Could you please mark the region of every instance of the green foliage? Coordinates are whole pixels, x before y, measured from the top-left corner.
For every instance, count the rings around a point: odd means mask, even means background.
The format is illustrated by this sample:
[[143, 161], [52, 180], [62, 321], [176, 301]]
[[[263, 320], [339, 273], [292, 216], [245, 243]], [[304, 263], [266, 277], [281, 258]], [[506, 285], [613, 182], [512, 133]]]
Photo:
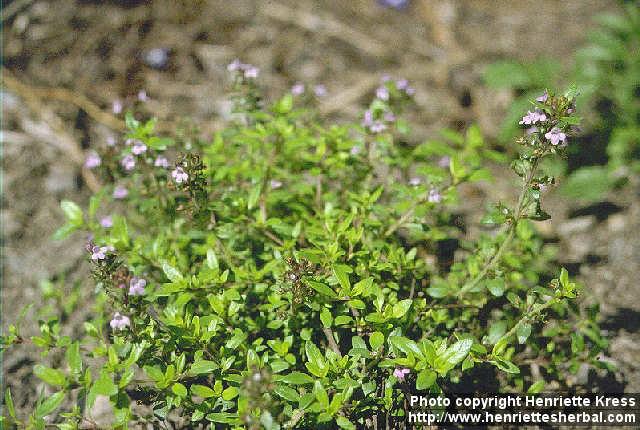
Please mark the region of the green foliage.
[[[484, 162], [504, 158], [486, 147], [476, 126], [463, 133], [445, 130], [441, 138], [412, 146], [401, 144], [405, 125], [374, 133], [358, 124], [326, 125], [314, 120], [312, 113], [297, 107], [289, 95], [265, 108], [253, 85], [245, 89], [240, 81], [235, 89], [253, 93], [238, 103], [240, 118], [207, 141], [176, 141], [154, 136], [154, 121], [142, 122], [128, 115], [129, 138], [147, 145], [132, 173], [119, 168], [118, 158], [132, 150], [103, 155], [107, 192], [116, 184], [129, 188], [127, 200], [112, 200], [105, 191], [91, 201], [87, 214], [69, 202], [62, 203], [68, 226], [93, 233], [93, 241], [87, 248], [97, 295], [94, 319], [85, 323], [85, 334], [75, 339], [61, 335], [57, 319], [40, 322], [41, 333], [31, 340], [45, 351], [64, 351], [59, 369], [36, 365], [33, 372], [56, 392], [38, 404], [30, 420], [40, 426], [67, 398], [76, 400], [78, 406], [59, 415], [60, 426], [74, 428], [100, 395], [110, 398], [116, 428], [136, 422], [156, 422], [180, 415], [186, 422], [223, 425], [227, 428], [337, 427], [348, 429], [365, 426], [365, 419], [389, 413], [392, 420], [403, 420], [404, 411], [398, 399], [407, 385], [436, 393], [453, 385], [476, 366], [495, 366], [505, 390], [538, 391], [546, 381], [535, 381], [520, 366], [525, 359], [546, 361], [548, 380], [565, 381], [568, 362], [574, 372], [583, 363], [598, 365], [596, 354], [606, 345], [592, 319], [577, 315], [576, 288], [563, 269], [555, 280], [546, 283], [551, 265], [547, 252], [530, 223], [548, 217], [541, 207], [541, 186], [553, 180], [539, 172], [539, 162], [565, 150], [543, 138], [553, 128], [569, 133], [573, 122], [571, 92], [536, 105], [549, 116], [538, 132], [522, 138], [523, 152], [513, 166], [521, 180], [522, 194], [513, 208], [500, 203], [487, 218], [498, 232], [476, 238], [465, 237], [454, 216], [461, 184], [492, 178]], [[372, 103], [374, 115], [401, 108], [403, 100], [391, 84], [391, 100]], [[177, 161], [173, 173], [154, 165], [154, 158], [174, 147]], [[438, 251], [440, 243], [453, 240], [461, 244], [453, 261]], [[107, 210], [118, 212], [111, 227], [100, 226], [97, 215]], [[4, 398], [12, 421], [17, 422], [9, 391]], [[142, 293], [134, 293], [141, 279], [145, 280]], [[17, 333], [3, 343], [19, 343]], [[148, 406], [149, 415], [132, 400]], [[549, 350], [549, 330], [555, 346]]]

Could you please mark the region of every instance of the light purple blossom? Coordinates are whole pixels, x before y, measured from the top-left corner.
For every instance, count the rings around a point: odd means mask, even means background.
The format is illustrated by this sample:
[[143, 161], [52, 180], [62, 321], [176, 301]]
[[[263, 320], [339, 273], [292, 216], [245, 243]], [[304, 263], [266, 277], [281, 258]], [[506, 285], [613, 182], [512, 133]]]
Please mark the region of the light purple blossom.
[[122, 330], [127, 327], [130, 326], [130, 319], [126, 316], [122, 315], [118, 312], [116, 312], [113, 318], [110, 322], [110, 327], [114, 330]]
[[396, 86], [398, 90], [406, 90], [407, 87], [408, 89], [408, 80], [406, 79], [401, 79], [396, 81]]
[[529, 135], [533, 134], [539, 131], [538, 127], [533, 126], [535, 127], [526, 128], [526, 134]]
[[305, 85], [299, 82], [295, 84], [294, 84], [291, 89], [291, 93], [296, 96], [302, 95], [305, 91]]
[[92, 151], [91, 152], [87, 154], [84, 165], [85, 168], [92, 169], [98, 167], [101, 163], [101, 158], [96, 152]]
[[450, 157], [448, 156], [442, 156], [438, 161], [438, 166], [442, 168], [448, 168], [450, 165]]
[[146, 91], [144, 90], [140, 90], [137, 95], [137, 99], [142, 102], [146, 102], [149, 99]]
[[355, 145], [350, 149], [350, 153], [353, 157], [354, 156], [359, 154], [361, 150], [360, 146], [356, 145]]
[[396, 119], [396, 117], [394, 113], [390, 111], [384, 113], [384, 120], [387, 122], [394, 122]]
[[109, 250], [109, 248], [105, 246], [99, 247], [101, 246], [93, 246], [91, 250], [92, 256], [91, 254], [91, 259], [95, 261], [99, 260], [103, 260], [106, 258], [106, 254]]
[[272, 189], [276, 189], [281, 188], [283, 184], [281, 181], [274, 179], [273, 178], [270, 182], [270, 186]]
[[158, 156], [155, 160], [154, 162], [154, 166], [157, 167], [167, 168], [169, 167], [169, 163], [166, 157], [162, 156]]
[[534, 124], [538, 122], [543, 122], [547, 120], [547, 117], [545, 113], [539, 110], [532, 111], [534, 112], [528, 111], [527, 113], [522, 119], [519, 123], [519, 124], [523, 125], [530, 125]]
[[116, 138], [113, 136], [108, 136], [106, 142], [107, 146], [108, 146], [112, 147], [116, 145]]
[[556, 146], [562, 143], [566, 142], [566, 134], [562, 132], [559, 128], [555, 127], [554, 128], [545, 134], [545, 138], [549, 140], [550, 141], [552, 145]]
[[381, 80], [382, 83], [386, 83], [390, 81], [391, 81], [391, 75], [390, 75], [386, 73], [382, 75]]
[[415, 89], [412, 87], [408, 87], [405, 89], [405, 93], [409, 96], [413, 96], [415, 93]]
[[422, 182], [421, 178], [417, 177], [411, 177], [409, 181], [409, 185], [413, 186], [417, 186], [421, 184]]
[[129, 284], [129, 289], [128, 294], [132, 296], [140, 295], [138, 296], [145, 295], [145, 287], [147, 282], [144, 278], [132, 277]]
[[393, 373], [393, 376], [400, 380], [404, 380], [407, 374], [408, 375], [410, 373], [410, 369], [406, 368], [396, 368]]
[[113, 198], [116, 199], [123, 199], [127, 197], [128, 195], [128, 189], [122, 186], [116, 186], [114, 189], [113, 194]]
[[189, 177], [182, 167], [178, 166], [171, 173], [171, 175], [176, 183], [182, 183], [187, 181]]
[[147, 151], [147, 147], [143, 142], [139, 141], [135, 141], [132, 148], [132, 153], [136, 155], [140, 155], [146, 152]]
[[536, 101], [543, 103], [545, 103], [548, 99], [548, 93], [545, 89], [545, 92], [540, 96], [536, 98]]
[[326, 85], [319, 84], [314, 87], [314, 93], [316, 96], [317, 97], [323, 97], [327, 95], [327, 90], [325, 86]]
[[373, 114], [371, 110], [367, 110], [364, 112], [364, 116], [362, 124], [365, 127], [370, 127], [373, 123]]
[[372, 133], [380, 133], [386, 130], [387, 126], [381, 121], [375, 121], [369, 128]]
[[118, 114], [122, 113], [123, 109], [123, 105], [121, 101], [119, 100], [114, 100], [112, 104], [112, 112], [117, 115]]
[[131, 171], [135, 168], [136, 162], [134, 156], [130, 154], [126, 154], [121, 160], [121, 164], [123, 168], [127, 171]]
[[258, 77], [260, 69], [254, 66], [248, 65], [247, 66], [244, 71], [244, 77], [248, 79], [254, 79]]
[[434, 188], [430, 190], [428, 196], [428, 202], [433, 203], [439, 203], [441, 200], [441, 195], [437, 189]]
[[229, 72], [233, 72], [243, 70], [245, 65], [242, 63], [241, 63], [239, 59], [235, 59], [234, 61], [230, 63], [227, 67], [227, 69]]
[[376, 96], [378, 99], [385, 100], [385, 101], [389, 99], [389, 93], [388, 89], [384, 86], [380, 86], [382, 87], [377, 88], [376, 92]]
[[106, 216], [100, 219], [100, 225], [104, 228], [111, 228], [113, 225], [113, 221], [111, 216]]

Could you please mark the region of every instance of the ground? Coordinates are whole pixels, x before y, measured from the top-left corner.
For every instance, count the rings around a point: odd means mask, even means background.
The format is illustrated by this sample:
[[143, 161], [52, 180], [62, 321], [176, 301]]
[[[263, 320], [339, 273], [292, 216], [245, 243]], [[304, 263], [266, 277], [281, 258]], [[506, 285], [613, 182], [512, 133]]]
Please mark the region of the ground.
[[[16, 320], [23, 305], [40, 302], [40, 281], [65, 274], [66, 288], [86, 274], [82, 235], [76, 235], [62, 242], [51, 241], [51, 235], [62, 222], [59, 200], [66, 198], [85, 204], [94, 180], [82, 167], [83, 151], [103, 145], [109, 136], [118, 134], [111, 110], [114, 100], [130, 106], [143, 89], [150, 99], [142, 108], [168, 124], [183, 123], [188, 116], [206, 137], [230, 114], [225, 94], [226, 65], [237, 57], [261, 67], [261, 81], [276, 95], [298, 81], [326, 85], [329, 94], [321, 101], [320, 110], [329, 117], [340, 119], [356, 117], [384, 74], [408, 78], [416, 89], [415, 136], [426, 139], [444, 126], [460, 129], [476, 121], [489, 139], [495, 137], [502, 117], [514, 94], [487, 89], [480, 78], [484, 66], [498, 59], [556, 58], [566, 66], [572, 54], [583, 42], [597, 12], [617, 10], [618, 3], [611, 0], [542, 0], [535, 2], [442, 0], [437, 2], [413, 0], [407, 10], [386, 9], [373, 0], [191, 1], [13, 1], [2, 10], [5, 83], [3, 90], [3, 250], [2, 327]], [[630, 392], [640, 392], [640, 287], [637, 283], [640, 266], [640, 186], [637, 181], [605, 202], [590, 207], [567, 201], [552, 191], [547, 200], [554, 220], [541, 225], [541, 234], [561, 245], [560, 259], [586, 287], [585, 300], [601, 303], [605, 328], [612, 338], [609, 359], [621, 368], [610, 386]], [[30, 373], [37, 356], [27, 344], [7, 352], [2, 363], [5, 382], [12, 387], [19, 409], [30, 403], [41, 386]], [[510, 194], [509, 172], [498, 171], [501, 183], [472, 190], [474, 204]], [[82, 306], [63, 323], [66, 333], [80, 329], [88, 307]], [[25, 319], [25, 333], [33, 332], [36, 322], [31, 311]], [[83, 291], [80, 301], [90, 300], [91, 291]]]

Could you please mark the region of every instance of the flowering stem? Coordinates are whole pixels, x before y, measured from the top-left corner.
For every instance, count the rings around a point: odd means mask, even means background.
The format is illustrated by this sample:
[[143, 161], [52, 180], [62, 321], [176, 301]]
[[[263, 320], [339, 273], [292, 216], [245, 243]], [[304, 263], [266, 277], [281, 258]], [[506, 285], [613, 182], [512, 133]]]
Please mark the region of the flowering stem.
[[518, 222], [522, 219], [524, 209], [526, 202], [526, 193], [532, 182], [538, 166], [539, 158], [534, 158], [532, 162], [530, 170], [525, 180], [515, 209], [514, 216], [507, 229], [507, 234], [497, 250], [478, 274], [472, 279], [463, 285], [463, 287], [457, 292], [457, 297], [461, 297], [476, 287], [497, 264], [513, 239]]

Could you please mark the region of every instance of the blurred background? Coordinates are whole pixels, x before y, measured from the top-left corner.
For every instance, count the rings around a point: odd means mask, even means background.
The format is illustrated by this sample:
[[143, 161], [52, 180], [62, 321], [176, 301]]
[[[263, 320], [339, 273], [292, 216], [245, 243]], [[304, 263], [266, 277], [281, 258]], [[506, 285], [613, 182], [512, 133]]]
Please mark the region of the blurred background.
[[[50, 236], [64, 221], [58, 204], [62, 198], [85, 204], [96, 181], [83, 165], [88, 152], [117, 137], [123, 126], [123, 112], [130, 108], [161, 119], [161, 130], [209, 136], [230, 116], [226, 65], [237, 58], [260, 67], [260, 80], [269, 98], [288, 90], [297, 82], [326, 88], [326, 94], [319, 98], [319, 110], [327, 119], [341, 121], [359, 117], [384, 75], [408, 79], [416, 90], [412, 134], [416, 142], [438, 137], [442, 129], [461, 130], [478, 123], [487, 143], [510, 153], [518, 116], [527, 107], [526, 99], [550, 88], [576, 83], [582, 94], [578, 110], [586, 117], [581, 135], [573, 141], [568, 160], [552, 167], [564, 184], [551, 190], [546, 200], [552, 220], [538, 224], [541, 234], [558, 248], [558, 261], [586, 286], [585, 301], [601, 304], [603, 327], [612, 336], [609, 360], [620, 369], [604, 388], [640, 392], [640, 182], [638, 172], [640, 121], [640, 15], [637, 2], [610, 0], [349, 0], [232, 0], [153, 1], [19, 0], [2, 2], [2, 106], [2, 230], [3, 248], [2, 327], [20, 318], [22, 306], [35, 302], [39, 308], [63, 306], [62, 331], [81, 331], [92, 295], [79, 282], [86, 274], [83, 236], [77, 235], [63, 241], [53, 241]], [[27, 406], [40, 386], [31, 373], [36, 349], [26, 346], [10, 350], [3, 358], [3, 378], [12, 389], [17, 407]], [[491, 200], [509, 199], [517, 179], [506, 165], [495, 165], [496, 182], [470, 188], [461, 211], [462, 217]], [[24, 335], [31, 335], [43, 310], [29, 309], [24, 315]], [[575, 384], [586, 384], [591, 375], [577, 373]]]

